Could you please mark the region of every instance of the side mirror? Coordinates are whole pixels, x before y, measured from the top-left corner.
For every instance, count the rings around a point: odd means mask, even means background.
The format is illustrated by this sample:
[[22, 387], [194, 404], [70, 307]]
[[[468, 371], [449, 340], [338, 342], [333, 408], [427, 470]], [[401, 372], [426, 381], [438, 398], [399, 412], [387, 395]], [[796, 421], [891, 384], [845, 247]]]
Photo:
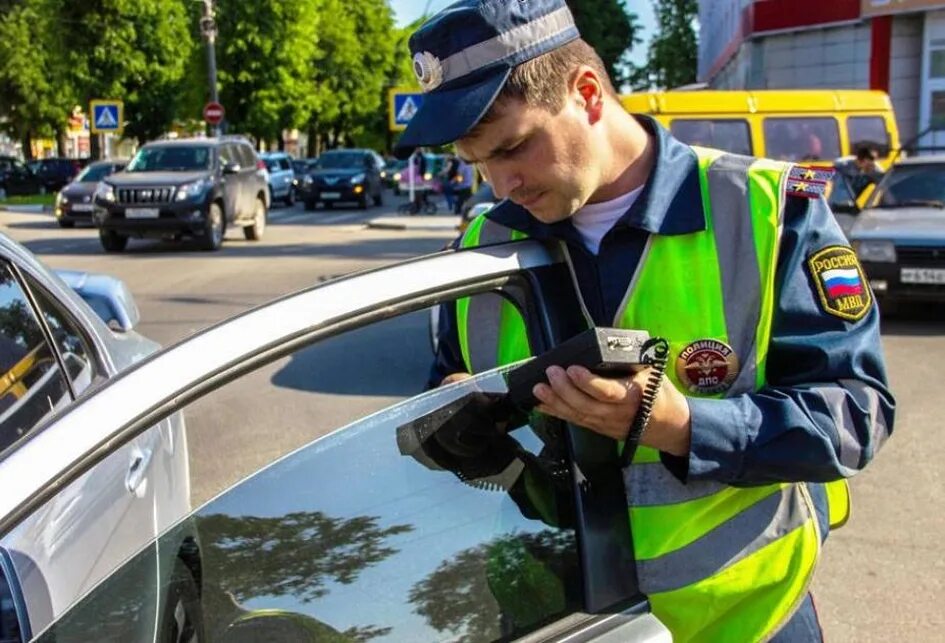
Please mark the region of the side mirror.
[[234, 162], [229, 162], [223, 165], [223, 174], [228, 175], [239, 173], [241, 170], [241, 164]]
[[130, 290], [124, 282], [110, 275], [64, 270], [56, 270], [57, 275], [89, 305], [93, 310], [113, 331], [127, 332], [133, 330], [140, 321], [140, 314]]

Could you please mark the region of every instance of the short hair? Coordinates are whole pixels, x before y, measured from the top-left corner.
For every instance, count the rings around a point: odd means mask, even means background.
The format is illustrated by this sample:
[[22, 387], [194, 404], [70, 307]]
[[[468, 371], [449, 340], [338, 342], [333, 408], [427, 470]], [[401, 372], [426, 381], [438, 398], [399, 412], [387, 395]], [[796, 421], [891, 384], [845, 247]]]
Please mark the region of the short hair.
[[857, 148], [856, 156], [857, 160], [863, 161], [868, 160], [872, 160], [874, 161], [878, 159], [878, 151], [874, 149], [867, 146], [861, 146]]
[[[604, 92], [614, 98], [619, 98], [604, 64], [597, 52], [587, 42], [579, 38], [549, 52], [520, 64], [513, 69], [503, 88], [493, 103], [494, 107], [508, 100], [519, 100], [530, 106], [543, 108], [553, 114], [558, 113], [564, 106], [566, 95], [564, 90], [571, 78], [571, 74], [581, 65], [585, 65], [594, 70], [600, 79]], [[494, 111], [491, 107], [479, 123], [488, 123], [494, 115]]]

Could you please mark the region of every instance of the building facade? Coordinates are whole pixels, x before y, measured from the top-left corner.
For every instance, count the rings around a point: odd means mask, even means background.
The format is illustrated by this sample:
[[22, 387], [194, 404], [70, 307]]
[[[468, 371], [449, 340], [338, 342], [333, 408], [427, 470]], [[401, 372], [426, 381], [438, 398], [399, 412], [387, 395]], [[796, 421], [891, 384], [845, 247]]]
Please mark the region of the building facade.
[[893, 102], [904, 146], [922, 135], [914, 144], [921, 148], [945, 147], [945, 132], [927, 131], [935, 122], [945, 123], [945, 0], [700, 0], [699, 79], [717, 89], [876, 89], [888, 92]]

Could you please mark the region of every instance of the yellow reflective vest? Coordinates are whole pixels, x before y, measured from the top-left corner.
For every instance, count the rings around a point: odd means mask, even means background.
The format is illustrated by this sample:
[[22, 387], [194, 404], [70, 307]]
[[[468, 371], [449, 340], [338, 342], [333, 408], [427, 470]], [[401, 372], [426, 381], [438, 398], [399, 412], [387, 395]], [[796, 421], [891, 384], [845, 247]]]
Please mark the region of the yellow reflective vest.
[[[784, 483], [738, 488], [714, 481], [681, 482], [664, 467], [656, 450], [641, 446], [624, 475], [640, 589], [648, 596], [654, 613], [671, 630], [676, 641], [755, 641], [768, 639], [787, 622], [806, 595], [823, 540], [806, 483]], [[765, 370], [775, 298], [775, 274], [789, 164], [725, 154], [696, 147], [707, 229], [690, 234], [667, 236], [651, 235], [615, 320], [616, 327], [645, 330], [670, 342], [667, 375], [685, 395], [720, 398], [753, 392], [766, 385]], [[462, 355], [471, 373], [526, 358], [530, 355], [524, 324], [515, 307], [498, 297], [474, 297], [457, 301], [457, 324]], [[467, 229], [460, 246], [471, 247], [525, 236], [481, 216]], [[827, 484], [831, 526], [840, 526], [849, 514], [849, 495], [845, 480]]]

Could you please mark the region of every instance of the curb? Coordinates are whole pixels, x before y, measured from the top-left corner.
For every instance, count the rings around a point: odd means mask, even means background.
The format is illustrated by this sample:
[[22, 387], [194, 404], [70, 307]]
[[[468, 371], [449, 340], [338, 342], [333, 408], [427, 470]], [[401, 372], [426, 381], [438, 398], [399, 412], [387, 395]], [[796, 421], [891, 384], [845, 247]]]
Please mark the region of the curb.
[[367, 222], [366, 226], [371, 229], [394, 230], [409, 230], [446, 231], [458, 231], [459, 227], [459, 221], [452, 221], [453, 217], [435, 222], [428, 219], [430, 218], [417, 220], [413, 217], [401, 216], [390, 216], [388, 217], [378, 217]]
[[0, 211], [5, 211], [22, 214], [44, 214], [53, 212], [53, 207], [42, 205], [20, 205], [0, 204]]

